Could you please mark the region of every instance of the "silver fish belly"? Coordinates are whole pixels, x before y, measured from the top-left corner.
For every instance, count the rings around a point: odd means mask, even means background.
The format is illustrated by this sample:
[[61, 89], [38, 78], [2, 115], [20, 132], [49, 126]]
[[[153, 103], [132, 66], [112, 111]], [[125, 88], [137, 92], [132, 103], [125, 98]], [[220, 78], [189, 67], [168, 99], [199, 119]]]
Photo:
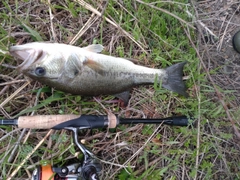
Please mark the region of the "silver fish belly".
[[167, 89], [178, 93], [184, 96], [189, 96], [186, 92], [186, 87], [182, 79], [183, 69], [186, 62], [179, 63], [171, 66], [165, 69], [155, 69], [137, 65], [125, 59], [99, 54], [102, 50], [102, 45], [92, 45], [82, 48], [63, 44], [49, 43], [29, 43], [24, 45], [12, 46], [9, 51], [11, 55], [25, 61], [19, 66], [19, 70], [26, 75], [40, 82], [48, 85], [62, 91], [74, 94], [93, 96], [99, 95], [118, 94], [125, 91], [129, 91], [132, 87], [137, 85], [152, 84], [156, 81], [161, 82], [162, 86]]

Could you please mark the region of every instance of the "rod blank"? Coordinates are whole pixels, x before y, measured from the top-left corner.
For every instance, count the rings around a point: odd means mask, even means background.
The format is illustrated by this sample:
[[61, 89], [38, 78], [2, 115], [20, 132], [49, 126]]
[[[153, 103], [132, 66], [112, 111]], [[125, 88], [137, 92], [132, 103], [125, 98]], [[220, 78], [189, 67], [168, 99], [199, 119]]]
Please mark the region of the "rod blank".
[[18, 125], [18, 119], [7, 119], [5, 120], [0, 120], [0, 125]]
[[120, 118], [119, 120], [119, 124], [136, 124], [140, 123], [149, 124], [160, 124], [162, 123], [167, 125], [180, 126], [185, 126], [189, 125], [189, 119], [185, 116], [175, 116], [177, 117], [172, 117], [157, 119], [141, 119], [125, 118]]

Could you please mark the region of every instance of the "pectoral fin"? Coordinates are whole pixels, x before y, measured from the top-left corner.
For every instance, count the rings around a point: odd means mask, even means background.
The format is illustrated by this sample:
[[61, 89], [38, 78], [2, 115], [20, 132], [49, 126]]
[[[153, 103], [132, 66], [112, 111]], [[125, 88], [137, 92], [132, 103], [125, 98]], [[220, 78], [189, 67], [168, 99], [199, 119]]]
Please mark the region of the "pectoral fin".
[[61, 74], [64, 75], [64, 76], [69, 78], [69, 81], [73, 79], [77, 76], [81, 74], [82, 73], [83, 61], [84, 60], [81, 60], [79, 56], [73, 53], [68, 59], [65, 63], [63, 68]]
[[86, 59], [83, 63], [83, 65], [85, 65], [92, 69], [93, 70], [97, 73], [101, 75], [103, 75], [106, 71], [103, 65], [95, 61], [90, 59]]
[[97, 53], [103, 52], [101, 51], [105, 48], [100, 44], [93, 44], [91, 45], [87, 45], [89, 46], [82, 48], [84, 49], [88, 51], [89, 51]]

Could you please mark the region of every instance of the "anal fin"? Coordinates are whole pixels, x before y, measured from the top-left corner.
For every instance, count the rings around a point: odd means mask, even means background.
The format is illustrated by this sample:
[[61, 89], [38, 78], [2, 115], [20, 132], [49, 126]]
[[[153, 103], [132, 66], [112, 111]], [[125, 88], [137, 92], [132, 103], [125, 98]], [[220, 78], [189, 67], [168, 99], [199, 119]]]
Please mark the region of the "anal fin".
[[114, 95], [116, 97], [120, 99], [124, 102], [124, 106], [126, 107], [128, 105], [129, 99], [130, 94], [129, 91], [125, 91]]

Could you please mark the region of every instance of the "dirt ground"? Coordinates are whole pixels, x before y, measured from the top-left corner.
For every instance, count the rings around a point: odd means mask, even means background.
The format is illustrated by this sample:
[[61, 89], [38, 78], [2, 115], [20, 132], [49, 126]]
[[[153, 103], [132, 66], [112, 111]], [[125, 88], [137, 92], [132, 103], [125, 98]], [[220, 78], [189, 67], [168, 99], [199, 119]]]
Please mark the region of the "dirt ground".
[[198, 1], [196, 5], [196, 16], [198, 19], [198, 27], [200, 27], [200, 45], [200, 55], [204, 61], [206, 66], [209, 71], [212, 69], [218, 69], [218, 73], [216, 75], [212, 75], [213, 79], [218, 86], [226, 90], [233, 90], [235, 97], [234, 106], [239, 106], [240, 102], [239, 98], [240, 96], [240, 54], [234, 50], [232, 42], [233, 35], [240, 30], [240, 2], [236, 0], [219, 0], [213, 1], [209, 0], [207, 1]]

